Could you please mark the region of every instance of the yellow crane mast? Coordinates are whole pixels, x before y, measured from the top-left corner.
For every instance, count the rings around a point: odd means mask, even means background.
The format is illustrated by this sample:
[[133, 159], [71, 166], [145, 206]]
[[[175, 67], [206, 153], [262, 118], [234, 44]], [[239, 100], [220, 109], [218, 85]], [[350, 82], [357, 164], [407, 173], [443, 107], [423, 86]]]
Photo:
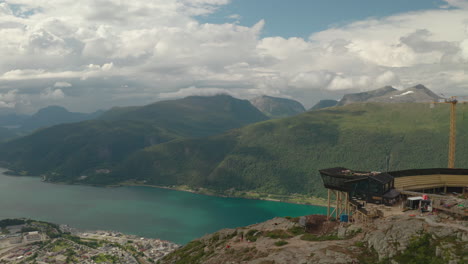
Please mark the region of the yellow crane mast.
[[436, 102], [439, 103], [446, 103], [450, 104], [450, 129], [449, 138], [448, 159], [448, 168], [455, 168], [455, 164], [456, 144], [456, 107], [457, 103], [468, 103], [465, 101], [459, 101], [456, 96], [453, 96], [441, 102]]
[[449, 143], [448, 164], [448, 168], [455, 168], [455, 164], [456, 144], [456, 105], [458, 101], [456, 97], [452, 97], [445, 102], [450, 103], [450, 128]]

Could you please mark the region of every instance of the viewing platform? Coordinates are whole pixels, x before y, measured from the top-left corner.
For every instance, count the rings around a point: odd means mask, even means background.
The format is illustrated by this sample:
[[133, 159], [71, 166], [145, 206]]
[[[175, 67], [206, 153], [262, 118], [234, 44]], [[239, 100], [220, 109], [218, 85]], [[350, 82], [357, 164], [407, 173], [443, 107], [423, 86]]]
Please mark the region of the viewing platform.
[[386, 172], [376, 172], [356, 171], [341, 167], [319, 170], [324, 184], [328, 191], [328, 202], [327, 217], [338, 219], [344, 214], [351, 220], [368, 221], [369, 219], [396, 214], [401, 214], [405, 206], [404, 201], [409, 197], [424, 197], [431, 200], [431, 210], [435, 209], [463, 217], [468, 216], [468, 203], [466, 199], [468, 184], [468, 169], [447, 169], [443, 168], [427, 169], [417, 169]]

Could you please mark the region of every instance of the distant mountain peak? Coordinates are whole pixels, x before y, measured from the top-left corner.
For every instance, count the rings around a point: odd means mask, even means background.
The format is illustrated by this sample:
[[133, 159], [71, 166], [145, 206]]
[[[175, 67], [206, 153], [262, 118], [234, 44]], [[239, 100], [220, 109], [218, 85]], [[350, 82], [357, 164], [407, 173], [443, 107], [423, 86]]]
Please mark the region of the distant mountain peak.
[[185, 97], [184, 99], [187, 98], [234, 98], [234, 97], [226, 93], [217, 93], [219, 94], [207, 95], [190, 95]]
[[428, 88], [421, 84], [418, 84], [414, 86], [411, 88], [420, 89], [428, 89]]
[[390, 86], [386, 86], [378, 89], [362, 93], [358, 93], [345, 95], [338, 105], [345, 105], [350, 103], [361, 102], [370, 102], [393, 103], [410, 103], [429, 102], [436, 101], [441, 98], [441, 97], [436, 94], [422, 84], [416, 85], [402, 90], [398, 90]]
[[70, 112], [65, 108], [61, 106], [55, 105], [51, 105], [46, 107], [45, 107], [38, 110], [36, 114], [47, 112], [68, 112], [66, 113]]
[[262, 95], [257, 97], [250, 100], [251, 104], [253, 105], [263, 113], [268, 116], [272, 118], [279, 118], [291, 116], [304, 112], [305, 112], [304, 106], [299, 102], [295, 100], [291, 99], [276, 97], [266, 95]]
[[22, 122], [21, 129], [28, 131], [31, 131], [40, 128], [47, 127], [59, 124], [79, 122], [94, 119], [103, 112], [85, 113], [79, 113], [71, 112], [65, 108], [61, 106], [51, 105], [40, 109], [33, 115], [29, 117]]
[[391, 91], [398, 90], [392, 86], [385, 86], [381, 88], [379, 88], [373, 91], [385, 90], [383, 91]]
[[398, 91], [397, 89], [391, 86], [384, 86], [384, 87], [377, 89], [364, 92], [355, 93], [346, 95], [339, 101], [338, 106], [341, 106], [346, 105], [352, 103], [365, 102], [371, 99], [389, 94], [393, 92]]

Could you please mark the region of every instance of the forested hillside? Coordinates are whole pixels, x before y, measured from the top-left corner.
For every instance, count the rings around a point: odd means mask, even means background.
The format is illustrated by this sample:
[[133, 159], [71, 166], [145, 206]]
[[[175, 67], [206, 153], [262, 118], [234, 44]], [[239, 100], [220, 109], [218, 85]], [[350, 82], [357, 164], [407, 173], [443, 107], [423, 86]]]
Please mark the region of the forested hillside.
[[[414, 168], [445, 167], [447, 163], [448, 121], [449, 117], [448, 105], [440, 105], [433, 109], [427, 104], [385, 104], [365, 103], [313, 111], [289, 118], [258, 123], [217, 136], [204, 139], [174, 141], [145, 149], [134, 154], [123, 163], [116, 174], [120, 179], [133, 178], [157, 185], [178, 185], [187, 184], [194, 187], [204, 187], [223, 192], [232, 188], [246, 191], [250, 190], [278, 194], [300, 193], [321, 196], [325, 195], [317, 170], [323, 168], [341, 166], [357, 169], [382, 171]], [[459, 105], [458, 142], [468, 142], [468, 119], [463, 118], [468, 109], [467, 105]], [[464, 167], [468, 166], [468, 150], [466, 144], [458, 144], [457, 155], [457, 166]]]

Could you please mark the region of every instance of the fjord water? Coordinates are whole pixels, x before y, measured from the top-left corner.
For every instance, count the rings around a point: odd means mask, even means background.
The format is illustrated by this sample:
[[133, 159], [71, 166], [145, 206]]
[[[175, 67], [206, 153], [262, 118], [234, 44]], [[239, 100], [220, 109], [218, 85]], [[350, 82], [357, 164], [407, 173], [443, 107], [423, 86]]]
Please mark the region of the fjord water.
[[110, 230], [152, 238], [159, 238], [182, 244], [186, 243], [205, 234], [214, 232], [220, 229], [244, 226], [264, 221], [277, 216], [298, 216], [312, 214], [324, 214], [326, 209], [321, 207], [255, 200], [206, 196], [185, 192], [146, 187], [130, 187], [108, 188], [74, 185], [62, 185], [41, 182], [38, 177], [28, 177], [8, 176], [3, 174], [4, 169], [0, 169], [0, 219], [24, 217], [34, 219], [69, 225], [83, 230]]

